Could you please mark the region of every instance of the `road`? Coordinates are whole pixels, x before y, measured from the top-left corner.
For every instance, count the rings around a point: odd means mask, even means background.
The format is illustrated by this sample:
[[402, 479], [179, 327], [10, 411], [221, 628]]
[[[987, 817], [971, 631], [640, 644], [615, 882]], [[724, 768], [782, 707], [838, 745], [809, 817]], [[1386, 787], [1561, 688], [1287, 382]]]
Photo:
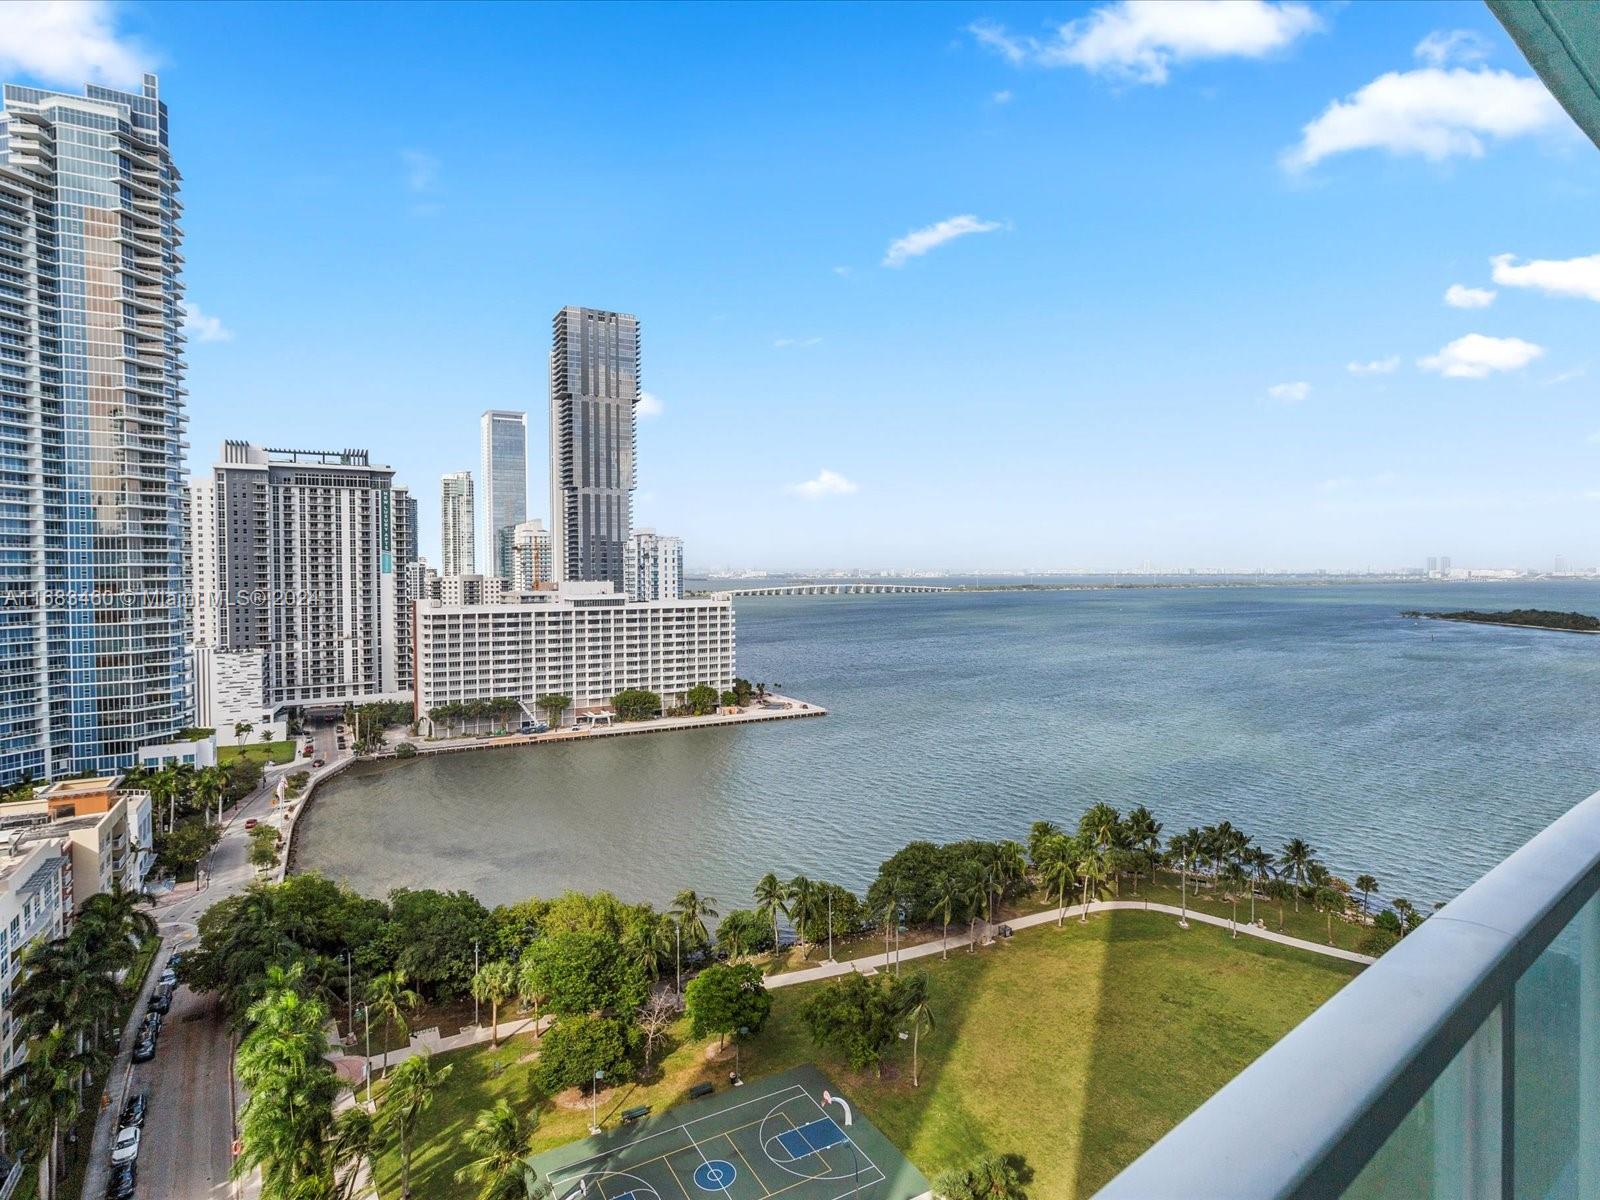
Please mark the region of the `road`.
[[[273, 823], [271, 796], [279, 778], [302, 764], [269, 767], [259, 788], [235, 807], [211, 856], [201, 887], [186, 883], [158, 899], [153, 911], [165, 943], [121, 1042], [108, 1089], [109, 1101], [98, 1120], [83, 1197], [96, 1200], [103, 1196], [108, 1176], [109, 1148], [124, 1096], [141, 1089], [149, 1090], [150, 1102], [138, 1164], [138, 1196], [174, 1200], [248, 1200], [258, 1192], [257, 1182], [230, 1180], [236, 1101], [232, 1085], [230, 1035], [215, 997], [178, 988], [160, 1035], [156, 1057], [147, 1064], [131, 1064], [132, 1039], [144, 1016], [144, 1003], [170, 953], [193, 944], [199, 918], [213, 903], [244, 890], [257, 876], [248, 859], [247, 819]], [[316, 755], [332, 763], [336, 746], [332, 724], [315, 729]]]

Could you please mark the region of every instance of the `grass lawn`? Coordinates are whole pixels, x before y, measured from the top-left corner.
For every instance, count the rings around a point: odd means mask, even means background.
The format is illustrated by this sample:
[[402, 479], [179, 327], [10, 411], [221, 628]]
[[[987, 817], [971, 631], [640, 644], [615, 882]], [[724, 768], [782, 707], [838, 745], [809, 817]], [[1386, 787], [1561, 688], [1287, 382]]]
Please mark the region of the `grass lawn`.
[[[742, 1050], [747, 1080], [811, 1061], [832, 1076], [883, 1132], [930, 1177], [987, 1149], [1023, 1155], [1035, 1173], [1031, 1194], [1054, 1199], [1091, 1194], [1351, 978], [1357, 967], [1196, 924], [1184, 933], [1170, 916], [1129, 912], [1023, 931], [1008, 943], [911, 965], [928, 971], [936, 1029], [922, 1039], [921, 1087], [911, 1087], [909, 1049], [902, 1043], [880, 1078], [857, 1075], [814, 1047], [797, 1017], [800, 1005], [820, 984], [778, 990], [771, 1023]], [[443, 1200], [472, 1195], [449, 1176], [466, 1158], [459, 1140], [477, 1112], [502, 1096], [540, 1120], [534, 1148], [540, 1151], [585, 1135], [589, 1114], [542, 1103], [530, 1081], [535, 1040], [523, 1036], [494, 1049], [483, 1047], [447, 1056], [455, 1068], [420, 1123], [413, 1166], [413, 1193]], [[667, 1109], [702, 1079], [725, 1086], [729, 1062], [708, 1062], [703, 1043], [678, 1044], [662, 1062], [657, 1080], [602, 1096], [601, 1117], [641, 1103]], [[398, 1156], [391, 1147], [377, 1164], [385, 1200], [398, 1196]]]
[[247, 743], [242, 746], [219, 746], [217, 753], [219, 765], [226, 765], [241, 758], [258, 762], [280, 764], [293, 761], [295, 745], [291, 739], [267, 743]]

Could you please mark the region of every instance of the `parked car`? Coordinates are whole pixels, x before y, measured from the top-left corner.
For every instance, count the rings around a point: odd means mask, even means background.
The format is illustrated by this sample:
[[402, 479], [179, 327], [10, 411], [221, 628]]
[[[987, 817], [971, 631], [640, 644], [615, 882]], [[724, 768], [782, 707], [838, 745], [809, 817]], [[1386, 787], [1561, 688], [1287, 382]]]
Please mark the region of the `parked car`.
[[244, 827], [247, 831], [253, 829], [258, 825], [258, 818], [247, 818], [244, 823]]
[[142, 1063], [151, 1061], [155, 1057], [156, 1049], [156, 1037], [148, 1032], [142, 1032], [133, 1050], [132, 1059], [135, 1063]]
[[169, 965], [162, 973], [158, 981], [158, 986], [166, 987], [175, 986], [177, 979], [175, 970]]
[[159, 1014], [164, 1016], [171, 1008], [172, 988], [158, 987], [150, 996], [147, 1006], [147, 1013]]
[[136, 1164], [132, 1161], [113, 1165], [105, 1193], [107, 1200], [132, 1200], [136, 1193]]
[[122, 1127], [143, 1127], [148, 1108], [148, 1091], [139, 1091], [129, 1095], [125, 1101], [121, 1111], [121, 1118], [120, 1123]]
[[319, 758], [314, 760], [312, 764], [313, 768], [322, 768], [325, 764], [325, 760]]
[[303, 749], [302, 753], [302, 757], [306, 757], [308, 758], [312, 756], [314, 752], [314, 748], [312, 744], [308, 743]]
[[121, 1129], [117, 1135], [112, 1147], [111, 1160], [112, 1164], [130, 1163], [136, 1161], [139, 1153], [141, 1137], [141, 1129], [137, 1126], [128, 1126]]
[[147, 1011], [142, 1028], [144, 1033], [153, 1038], [158, 1038], [163, 1021], [163, 1014], [157, 1011]]

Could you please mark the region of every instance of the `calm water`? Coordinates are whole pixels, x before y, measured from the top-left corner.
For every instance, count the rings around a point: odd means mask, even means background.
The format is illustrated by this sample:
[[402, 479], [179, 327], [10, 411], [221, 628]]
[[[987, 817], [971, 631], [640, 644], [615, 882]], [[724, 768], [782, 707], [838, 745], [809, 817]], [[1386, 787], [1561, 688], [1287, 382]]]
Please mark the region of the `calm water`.
[[1401, 620], [1400, 609], [1548, 607], [1600, 613], [1600, 585], [1384, 586], [756, 599], [738, 601], [740, 673], [829, 707], [828, 718], [475, 754], [353, 770], [318, 795], [301, 828], [297, 861], [376, 895], [400, 885], [471, 889], [489, 904], [576, 887], [661, 902], [688, 885], [740, 906], [767, 869], [864, 886], [885, 856], [911, 838], [1021, 837], [1036, 817], [1072, 822], [1091, 803], [1148, 804], [1169, 830], [1228, 818], [1275, 850], [1290, 835], [1306, 836], [1338, 874], [1375, 873], [1386, 895], [1406, 895], [1421, 905], [1448, 898], [1600, 783], [1600, 637]]

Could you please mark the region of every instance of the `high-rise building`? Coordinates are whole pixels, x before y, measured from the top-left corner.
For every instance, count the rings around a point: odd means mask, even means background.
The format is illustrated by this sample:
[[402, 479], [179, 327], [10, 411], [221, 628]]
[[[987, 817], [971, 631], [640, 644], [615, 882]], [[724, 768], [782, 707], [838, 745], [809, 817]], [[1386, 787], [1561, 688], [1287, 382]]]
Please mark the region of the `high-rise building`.
[[483, 493], [481, 508], [480, 568], [484, 573], [510, 580], [513, 533], [516, 526], [527, 519], [527, 413], [489, 410], [481, 416], [481, 456], [480, 479]]
[[639, 393], [639, 326], [635, 316], [568, 305], [555, 315], [550, 366], [550, 478], [552, 533], [556, 578], [565, 581], [610, 581], [619, 592], [624, 588], [624, 545], [632, 531], [632, 495], [635, 484], [635, 408]]
[[511, 581], [515, 589], [530, 590], [554, 582], [552, 539], [550, 532], [545, 529], [541, 520], [535, 519], [519, 523], [513, 532], [513, 545]]
[[474, 547], [474, 489], [472, 475], [467, 471], [446, 473], [441, 479], [441, 570], [446, 575], [471, 574], [476, 570]]
[[128, 768], [142, 744], [165, 740], [188, 723], [184, 637], [181, 486], [185, 444], [179, 177], [168, 150], [168, 119], [154, 75], [134, 93], [89, 84], [81, 96], [7, 84], [0, 113], [0, 469], [0, 782]]
[[226, 650], [265, 650], [264, 703], [266, 708], [393, 699], [402, 694], [397, 610], [404, 567], [396, 535], [413, 511], [406, 496], [398, 520], [392, 468], [371, 463], [365, 450], [322, 451], [272, 450], [242, 441], [227, 441], [214, 471], [217, 576], [223, 600], [218, 613], [218, 648]]
[[418, 502], [406, 487], [396, 485], [392, 490], [393, 543], [394, 547], [393, 564], [396, 593], [395, 616], [395, 647], [397, 682], [400, 690], [409, 691], [412, 685], [413, 656], [412, 651], [413, 615], [408, 602], [406, 583], [408, 568], [419, 559], [418, 516]]
[[681, 538], [658, 535], [652, 529], [639, 529], [629, 537], [624, 548], [625, 591], [629, 599], [635, 601], [677, 600], [682, 598], [683, 552]]

